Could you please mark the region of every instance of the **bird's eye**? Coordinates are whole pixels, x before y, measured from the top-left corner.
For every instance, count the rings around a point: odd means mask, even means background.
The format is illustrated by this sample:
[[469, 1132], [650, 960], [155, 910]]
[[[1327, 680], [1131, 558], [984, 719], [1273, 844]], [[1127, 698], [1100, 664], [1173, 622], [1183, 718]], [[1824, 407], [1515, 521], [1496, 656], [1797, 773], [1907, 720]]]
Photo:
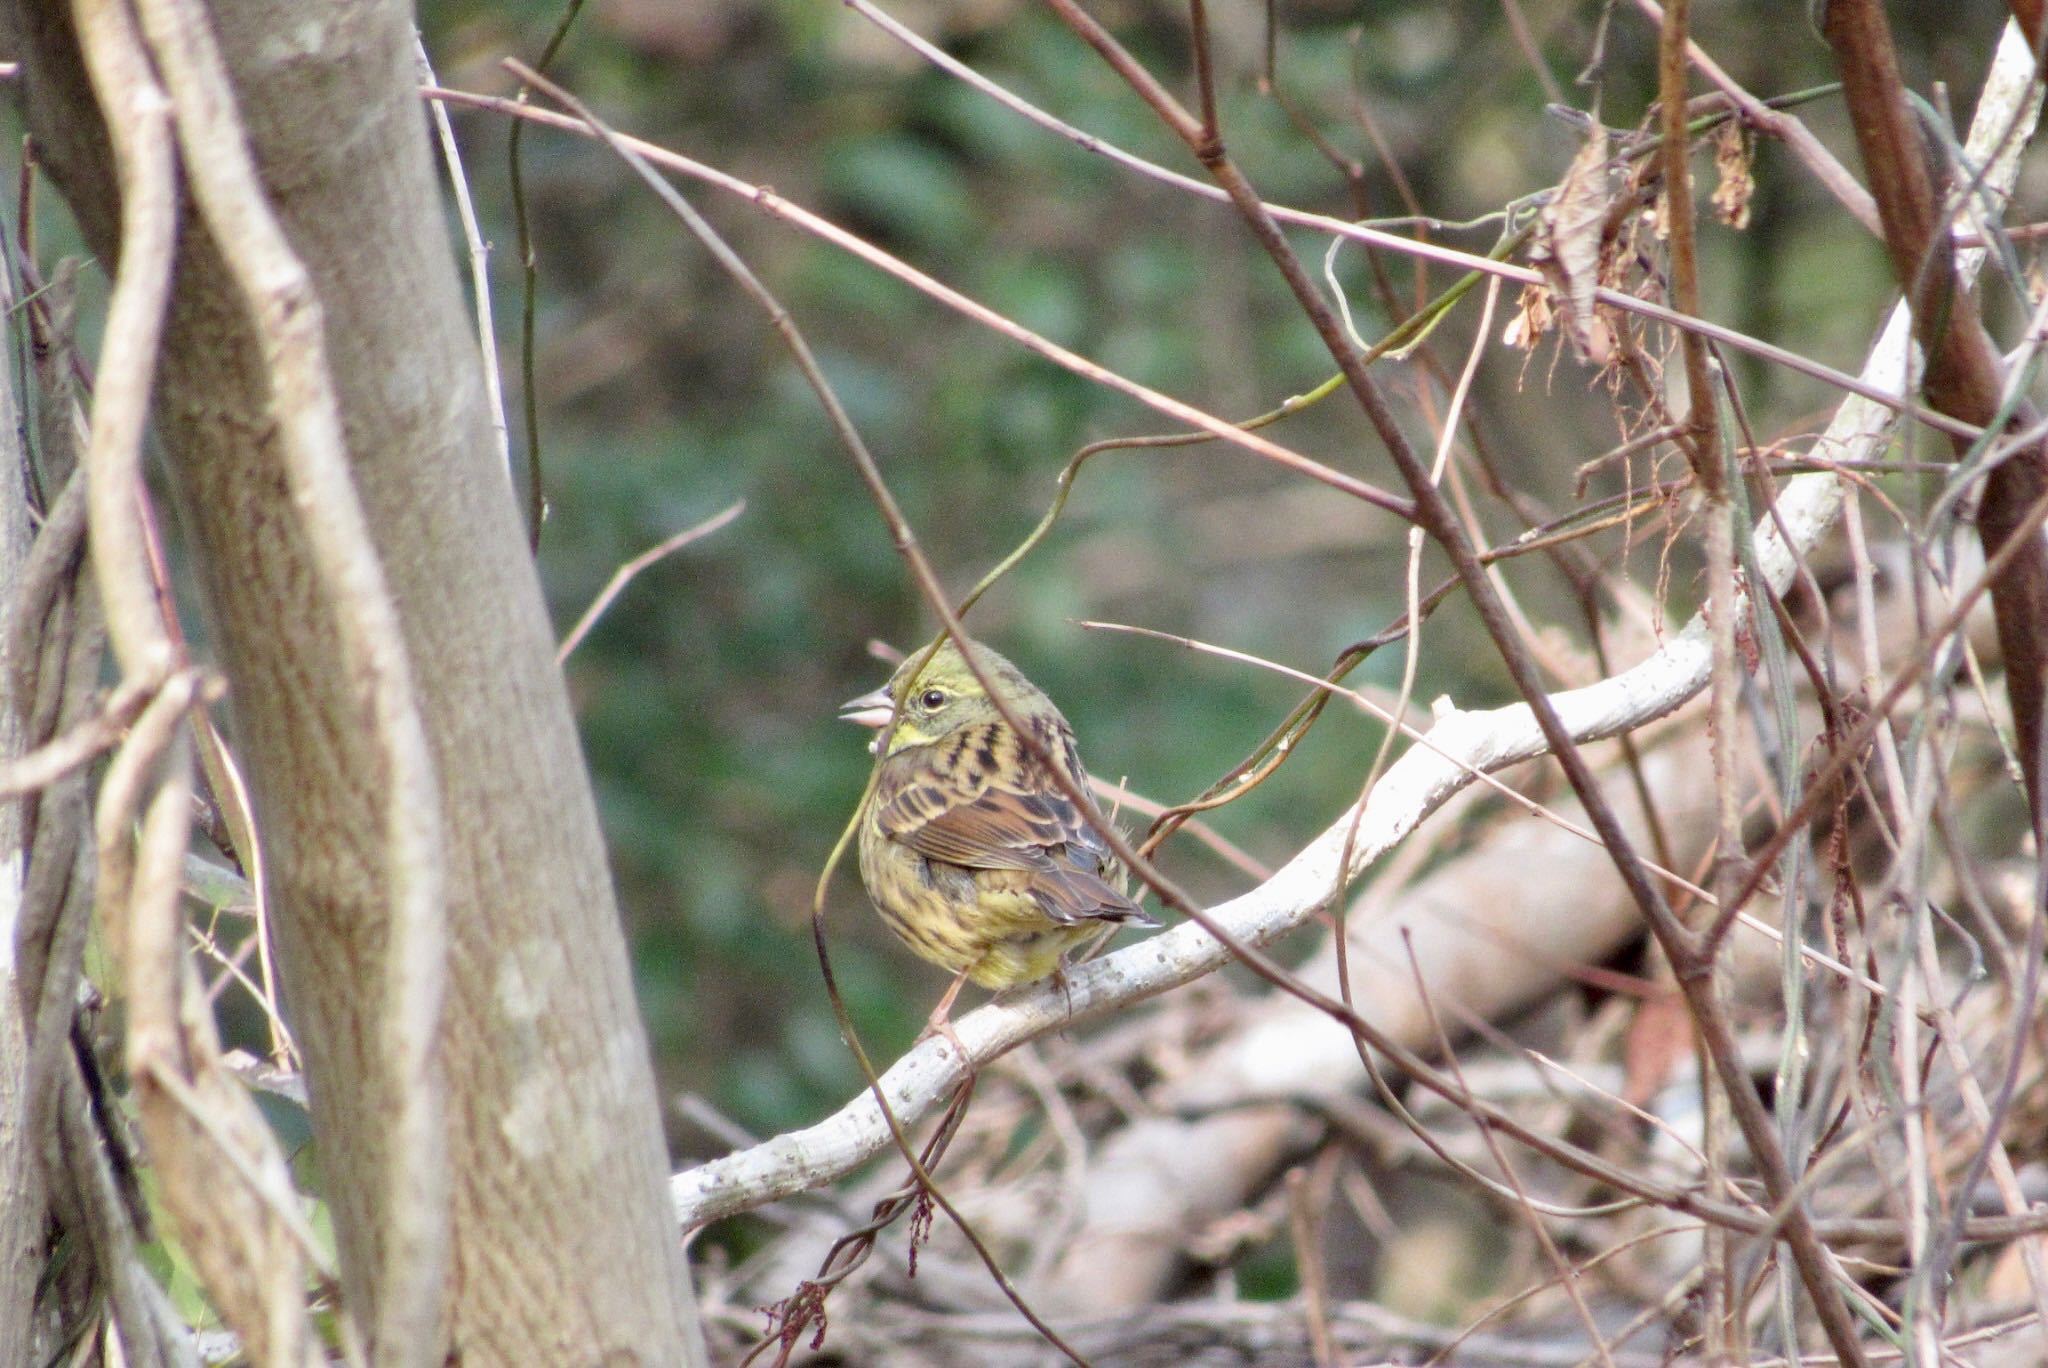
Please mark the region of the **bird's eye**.
[[942, 707], [947, 700], [947, 694], [942, 690], [934, 688], [926, 690], [920, 697], [919, 701], [922, 708], [928, 711], [936, 711]]

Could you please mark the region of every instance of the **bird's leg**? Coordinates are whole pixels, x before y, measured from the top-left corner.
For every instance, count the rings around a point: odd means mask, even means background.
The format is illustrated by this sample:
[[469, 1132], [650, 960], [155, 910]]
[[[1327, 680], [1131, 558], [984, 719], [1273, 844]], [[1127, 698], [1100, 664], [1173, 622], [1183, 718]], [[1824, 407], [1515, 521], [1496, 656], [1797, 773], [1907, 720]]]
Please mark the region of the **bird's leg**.
[[1052, 982], [1058, 989], [1062, 996], [1066, 1016], [1072, 1018], [1073, 1008], [1071, 986], [1067, 973], [1067, 965], [1064, 960], [1055, 967], [1051, 976]]
[[944, 994], [932, 1011], [925, 1027], [918, 1038], [919, 1042], [934, 1035], [941, 1036], [949, 1042], [963, 1063], [972, 1069], [972, 1063], [965, 1047], [950, 1023], [950, 1011], [973, 966], [969, 965], [955, 976]]

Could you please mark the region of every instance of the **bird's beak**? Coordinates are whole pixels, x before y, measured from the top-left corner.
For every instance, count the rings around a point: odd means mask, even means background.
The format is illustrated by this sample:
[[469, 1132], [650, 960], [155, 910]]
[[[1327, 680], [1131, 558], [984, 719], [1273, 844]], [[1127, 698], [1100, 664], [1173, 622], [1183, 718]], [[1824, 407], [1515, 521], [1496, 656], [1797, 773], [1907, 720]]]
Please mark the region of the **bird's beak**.
[[838, 715], [841, 720], [876, 729], [887, 726], [894, 715], [895, 703], [888, 689], [883, 687], [849, 700], [842, 705]]
[[886, 686], [849, 700], [841, 706], [839, 719], [875, 729], [877, 733], [867, 748], [872, 752], [876, 752], [895, 713], [895, 702], [888, 688]]

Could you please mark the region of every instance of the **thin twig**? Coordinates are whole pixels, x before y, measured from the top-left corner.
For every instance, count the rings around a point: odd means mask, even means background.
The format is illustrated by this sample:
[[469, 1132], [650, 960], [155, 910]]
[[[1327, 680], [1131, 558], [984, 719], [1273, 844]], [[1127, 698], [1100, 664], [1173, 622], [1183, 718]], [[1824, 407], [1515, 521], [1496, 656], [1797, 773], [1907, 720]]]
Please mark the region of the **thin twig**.
[[[679, 193], [630, 146], [567, 91], [513, 60], [506, 63], [515, 74], [571, 111], [639, 176], [690, 230], [724, 270], [762, 307], [815, 393], [891, 529], [896, 544], [933, 607], [958, 637], [966, 637], [949, 608], [945, 592], [883, 479], [875, 461], [786, 310], [744, 262]], [[927, 1166], [910, 1145], [902, 1123], [889, 1113], [873, 1069], [853, 1034], [822, 946], [822, 898], [814, 907], [813, 927], [819, 938], [821, 960], [840, 1025], [888, 1121], [890, 1132], [921, 1188], [956, 1224], [1011, 1304], [1054, 1347], [1080, 1365], [1086, 1363], [1023, 1297], [971, 1224], [934, 1181]], [[1085, 794], [1079, 797], [1084, 809], [1090, 804]]]
[[[1295, 299], [1345, 374], [1353, 394], [1401, 474], [1415, 504], [1417, 520], [1450, 559], [1503, 662], [1660, 946], [1673, 962], [1700, 1036], [1715, 1066], [1774, 1203], [1784, 1203], [1795, 1185], [1762, 1099], [1742, 1069], [1726, 1015], [1692, 961], [1698, 952], [1690, 932], [1673, 916], [1546, 691], [1526, 644], [1514, 631], [1501, 602], [1448, 504], [1434, 486], [1374, 378], [1363, 368], [1330, 307], [1315, 288], [1280, 227], [1224, 151], [1214, 129], [1200, 127], [1102, 27], [1071, 0], [1047, 0], [1050, 7], [1121, 76], [1194, 153], [1237, 206], [1251, 232], [1280, 271]], [[1862, 1364], [1859, 1339], [1805, 1207], [1796, 1204], [1785, 1211], [1785, 1234], [1803, 1281], [1835, 1349], [1847, 1366]]]
[[[488, 269], [490, 250], [481, 233], [461, 156], [445, 106], [433, 105], [430, 112], [436, 139], [452, 190], [470, 269], [471, 290], [485, 390], [485, 400], [501, 463], [506, 467], [508, 479], [516, 477], [512, 466], [501, 369], [496, 339]], [[423, 38], [415, 32], [415, 54], [422, 84], [438, 84]]]
[[621, 592], [644, 570], [669, 555], [725, 527], [745, 511], [746, 503], [742, 498], [710, 518], [672, 535], [627, 561], [619, 568], [565, 636], [557, 650], [557, 664], [565, 661]]
[[[1098, 379], [1172, 417], [1273, 459], [1287, 459], [1238, 438], [1221, 419], [1203, 421], [1151, 390], [1101, 368], [1019, 326], [775, 192], [655, 144], [620, 134], [624, 143], [655, 164], [718, 188], [861, 258], [946, 305], [1088, 379]], [[1693, 330], [1714, 341], [1895, 411], [1912, 407], [1900, 394], [1709, 320], [1688, 317], [1655, 302], [1604, 287], [1594, 292], [1597, 302], [1673, 327]], [[1268, 204], [1275, 221], [1524, 285], [1544, 285], [1544, 277], [1533, 268], [1396, 234], [1335, 217]], [[504, 97], [442, 87], [422, 89], [423, 98], [460, 104], [593, 137], [576, 119], [523, 105]], [[1966, 437], [1978, 435], [1976, 428], [1950, 417], [1915, 408], [1916, 419], [1937, 430]], [[1178, 188], [1197, 187], [1204, 198], [1223, 199], [1216, 189], [1160, 169], [1159, 175]], [[1381, 491], [1397, 513], [1406, 507], [1399, 495]]]

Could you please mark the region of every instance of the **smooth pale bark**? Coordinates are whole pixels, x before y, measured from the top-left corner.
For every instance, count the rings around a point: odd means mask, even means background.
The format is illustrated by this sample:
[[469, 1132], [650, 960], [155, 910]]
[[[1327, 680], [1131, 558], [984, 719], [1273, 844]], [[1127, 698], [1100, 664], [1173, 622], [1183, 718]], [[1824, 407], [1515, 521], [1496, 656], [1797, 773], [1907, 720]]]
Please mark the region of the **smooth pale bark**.
[[[653, 1083], [595, 813], [536, 578], [492, 432], [413, 81], [410, 8], [390, 2], [306, 6], [282, 0], [222, 0], [211, 7], [256, 154], [286, 233], [316, 283], [357, 491], [399, 615], [441, 794], [450, 962], [438, 1070], [446, 1086], [454, 1245], [445, 1303], [447, 1347], [467, 1362], [679, 1362], [697, 1351], [684, 1263], [663, 1191], [666, 1167]], [[379, 1206], [389, 1168], [409, 1161], [385, 1142], [389, 1098], [422, 1080], [391, 1076], [378, 1032], [390, 900], [378, 822], [385, 773], [342, 661], [301, 528], [322, 510], [293, 507], [272, 444], [260, 352], [216, 249], [186, 216], [155, 407], [164, 455], [205, 608], [210, 652], [229, 681], [234, 740], [254, 795], [288, 1014], [305, 1054], [323, 1191], [332, 1205], [346, 1295], [361, 1324], [374, 1324], [389, 1213]], [[31, 123], [96, 253], [116, 257], [114, 182], [58, 5], [15, 1]]]

